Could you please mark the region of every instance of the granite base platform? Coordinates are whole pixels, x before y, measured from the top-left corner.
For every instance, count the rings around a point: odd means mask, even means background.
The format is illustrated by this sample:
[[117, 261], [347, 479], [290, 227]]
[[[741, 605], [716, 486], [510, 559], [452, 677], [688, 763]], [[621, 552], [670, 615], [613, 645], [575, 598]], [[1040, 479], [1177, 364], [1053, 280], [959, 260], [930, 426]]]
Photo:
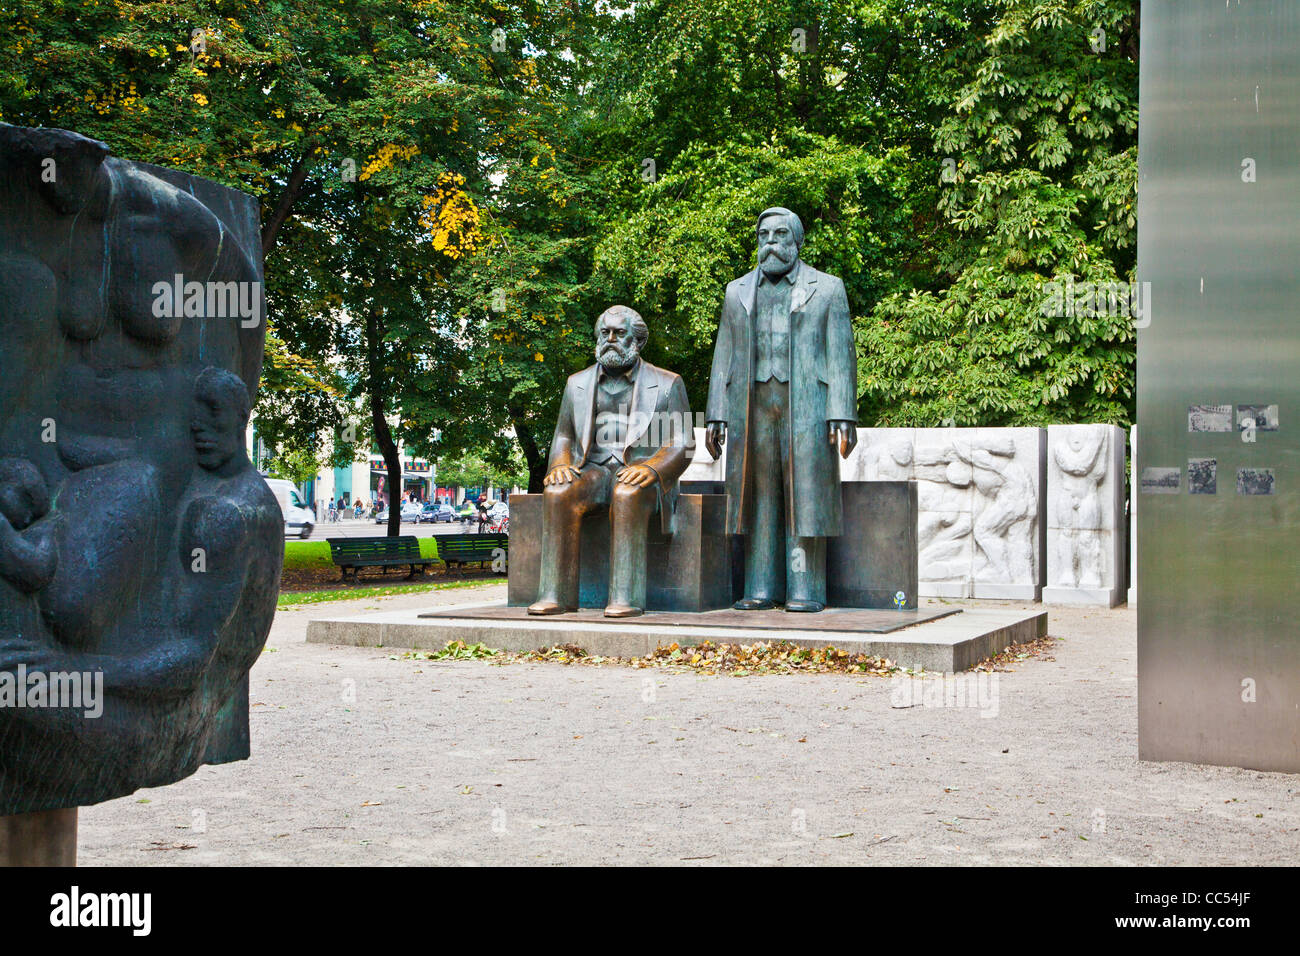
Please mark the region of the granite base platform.
[[799, 646], [819, 648], [829, 645], [851, 652], [884, 657], [907, 669], [949, 672], [965, 670], [1010, 645], [1034, 640], [1047, 635], [1047, 612], [992, 608], [925, 608], [915, 611], [832, 609], [820, 614], [792, 614], [777, 610], [762, 612], [653, 613], [630, 619], [606, 619], [596, 610], [542, 618], [529, 616], [524, 609], [498, 603], [378, 613], [347, 617], [323, 617], [308, 623], [308, 643], [437, 650], [453, 639], [509, 651], [528, 651], [560, 644], [576, 644], [595, 656], [640, 657], [673, 642], [686, 647], [704, 641], [738, 643], [785, 640]]
[[[832, 607], [914, 610], [918, 605], [917, 485], [911, 481], [842, 483], [843, 534], [827, 539], [827, 594]], [[701, 612], [724, 609], [744, 596], [744, 538], [725, 535], [725, 494], [720, 483], [684, 481], [678, 503], [674, 535], [662, 535], [657, 518], [652, 521], [647, 542], [647, 610]], [[541, 567], [542, 495], [512, 494], [508, 604], [523, 607], [536, 601]], [[604, 610], [608, 598], [610, 529], [607, 513], [587, 515], [582, 524], [579, 567], [579, 607]]]

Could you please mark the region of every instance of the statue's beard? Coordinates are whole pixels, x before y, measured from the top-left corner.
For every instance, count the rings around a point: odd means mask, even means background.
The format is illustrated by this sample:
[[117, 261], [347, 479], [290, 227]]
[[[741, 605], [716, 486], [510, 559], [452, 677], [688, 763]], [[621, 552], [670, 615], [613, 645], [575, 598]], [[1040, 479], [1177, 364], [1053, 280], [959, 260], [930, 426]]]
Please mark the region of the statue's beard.
[[607, 370], [621, 370], [631, 365], [638, 355], [636, 349], [631, 347], [626, 349], [616, 343], [604, 343], [597, 349], [597, 358], [600, 365]]
[[788, 255], [778, 247], [770, 247], [763, 250], [760, 257], [760, 267], [765, 274], [772, 275], [782, 275], [791, 268], [794, 260], [794, 255]]

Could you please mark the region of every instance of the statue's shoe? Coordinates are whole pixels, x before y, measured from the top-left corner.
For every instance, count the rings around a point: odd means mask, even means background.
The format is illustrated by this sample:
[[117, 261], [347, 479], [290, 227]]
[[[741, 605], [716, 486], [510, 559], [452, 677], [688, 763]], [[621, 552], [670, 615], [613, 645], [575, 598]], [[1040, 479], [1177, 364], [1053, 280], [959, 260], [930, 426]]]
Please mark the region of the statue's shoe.
[[623, 618], [640, 616], [645, 612], [641, 608], [629, 605], [616, 603], [607, 606], [604, 612], [604, 617], [617, 618]]
[[554, 615], [576, 611], [576, 608], [566, 608], [554, 601], [542, 600], [533, 604], [527, 609], [527, 613], [531, 615]]
[[766, 610], [772, 609], [776, 606], [770, 599], [744, 598], [734, 603], [733, 608], [737, 610], [747, 611]]
[[788, 600], [785, 605], [786, 612], [793, 612], [814, 613], [824, 611], [825, 605], [817, 601], [794, 600]]

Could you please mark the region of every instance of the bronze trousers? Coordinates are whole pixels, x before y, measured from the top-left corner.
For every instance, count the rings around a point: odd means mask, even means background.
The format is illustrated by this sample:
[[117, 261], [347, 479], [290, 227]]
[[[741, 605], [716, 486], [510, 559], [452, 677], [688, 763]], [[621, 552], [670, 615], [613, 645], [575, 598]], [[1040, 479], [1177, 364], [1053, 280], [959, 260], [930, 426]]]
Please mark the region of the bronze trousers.
[[622, 465], [612, 460], [608, 465], [585, 464], [578, 479], [566, 484], [545, 486], [543, 493], [543, 528], [538, 601], [553, 601], [566, 608], [578, 608], [581, 525], [584, 515], [608, 508], [611, 528], [610, 571], [608, 605], [624, 605], [644, 609], [646, 598], [646, 547], [649, 522], [655, 513], [658, 500], [658, 486], [639, 487], [617, 483], [614, 477]]
[[746, 454], [746, 462], [750, 483], [750, 497], [744, 545], [745, 555], [745, 597], [779, 602], [791, 600], [826, 602], [826, 539], [822, 537], [796, 537], [787, 533], [792, 475], [791, 463], [789, 385], [771, 379], [753, 385], [749, 442]]

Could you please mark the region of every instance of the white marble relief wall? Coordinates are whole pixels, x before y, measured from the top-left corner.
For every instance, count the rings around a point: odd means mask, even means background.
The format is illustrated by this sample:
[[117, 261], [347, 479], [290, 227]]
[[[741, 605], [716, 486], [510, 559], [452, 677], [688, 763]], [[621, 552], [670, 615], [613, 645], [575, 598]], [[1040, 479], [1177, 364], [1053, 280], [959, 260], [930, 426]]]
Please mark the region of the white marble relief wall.
[[1054, 425], [1048, 427], [1047, 580], [1042, 597], [1044, 603], [1115, 605], [1125, 598], [1124, 561], [1127, 525], [1124, 513], [1125, 489], [1125, 433], [1118, 425]]
[[860, 429], [858, 447], [842, 465], [843, 480], [917, 480], [919, 508], [918, 530], [920, 593], [925, 596], [1039, 599], [1044, 578], [1044, 480], [1046, 433], [1041, 428], [955, 428], [901, 429]]

